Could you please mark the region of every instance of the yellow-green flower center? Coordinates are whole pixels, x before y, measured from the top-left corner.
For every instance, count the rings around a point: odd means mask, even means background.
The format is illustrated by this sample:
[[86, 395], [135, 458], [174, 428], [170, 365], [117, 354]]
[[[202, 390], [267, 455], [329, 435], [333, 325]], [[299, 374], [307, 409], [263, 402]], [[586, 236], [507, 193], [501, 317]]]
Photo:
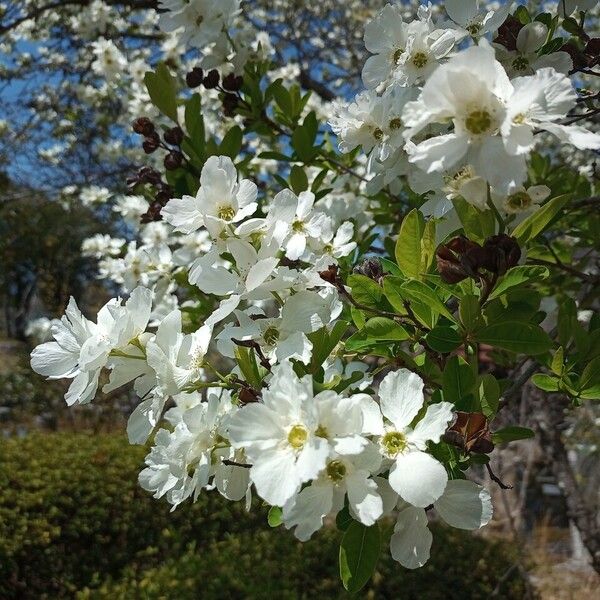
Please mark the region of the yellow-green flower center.
[[382, 129], [378, 128], [377, 128], [373, 130], [373, 137], [378, 141], [380, 141], [383, 137], [384, 133]]
[[397, 48], [394, 53], [393, 56], [393, 60], [395, 64], [399, 64], [398, 63], [404, 51], [404, 49], [402, 48]]
[[527, 58], [523, 56], [518, 56], [513, 60], [512, 65], [513, 69], [517, 71], [521, 71], [526, 70], [529, 66], [529, 62]]
[[492, 127], [492, 116], [487, 110], [475, 110], [468, 115], [465, 121], [465, 126], [468, 131], [476, 135], [482, 134], [488, 132]]
[[225, 205], [218, 208], [217, 215], [221, 220], [230, 221], [235, 215], [235, 211], [231, 205]]
[[331, 481], [336, 482], [336, 483], [342, 480], [346, 476], [347, 469], [345, 465], [342, 461], [338, 460], [334, 460], [329, 462], [326, 468], [327, 475]]
[[401, 128], [403, 124], [401, 119], [399, 118], [394, 118], [389, 122], [389, 126], [391, 130], [396, 130]]
[[481, 28], [481, 24], [477, 22], [471, 22], [464, 28], [473, 36], [478, 34]]
[[303, 222], [299, 220], [295, 220], [292, 224], [292, 230], [297, 233], [303, 232], [305, 227], [305, 226]]
[[278, 330], [275, 326], [270, 326], [264, 331], [263, 338], [266, 344], [271, 346], [275, 344], [278, 340], [280, 335]]
[[528, 193], [524, 191], [520, 191], [508, 196], [506, 203], [509, 208], [515, 211], [521, 211], [525, 210], [531, 206], [532, 200]]
[[422, 68], [426, 66], [428, 62], [428, 55], [423, 52], [416, 52], [412, 57], [412, 62], [414, 66], [418, 68]]
[[329, 434], [327, 428], [322, 425], [319, 425], [315, 432], [315, 436], [322, 438], [327, 439]]
[[292, 426], [288, 434], [288, 441], [291, 446], [296, 450], [301, 450], [304, 446], [308, 438], [308, 430], [301, 423], [296, 425]]
[[389, 456], [395, 456], [400, 453], [404, 451], [407, 447], [407, 441], [405, 436], [403, 433], [396, 431], [390, 431], [384, 435], [382, 441], [382, 445], [384, 449]]

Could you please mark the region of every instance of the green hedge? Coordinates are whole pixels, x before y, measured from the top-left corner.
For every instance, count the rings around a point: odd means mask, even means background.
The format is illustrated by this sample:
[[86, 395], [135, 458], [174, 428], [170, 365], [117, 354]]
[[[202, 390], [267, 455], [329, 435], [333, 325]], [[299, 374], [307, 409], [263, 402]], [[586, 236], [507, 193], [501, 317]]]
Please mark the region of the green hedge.
[[[267, 528], [265, 510], [255, 509], [248, 515], [240, 504], [223, 501], [217, 494], [205, 494], [197, 504], [186, 504], [171, 514], [167, 504], [154, 500], [137, 486], [137, 474], [146, 450], [129, 446], [121, 436], [99, 435], [49, 434], [0, 441], [0, 598], [72, 597], [78, 589], [80, 598], [220, 599], [227, 598], [344, 598], [337, 574], [338, 531], [328, 528], [306, 544], [297, 543], [287, 530]], [[410, 599], [415, 598], [462, 600], [487, 598], [514, 562], [514, 554], [502, 543], [489, 541], [446, 528], [435, 528], [432, 559], [424, 569], [409, 572], [390, 559], [386, 550], [369, 590], [369, 597]], [[499, 598], [524, 598], [524, 583], [515, 568], [503, 582]]]

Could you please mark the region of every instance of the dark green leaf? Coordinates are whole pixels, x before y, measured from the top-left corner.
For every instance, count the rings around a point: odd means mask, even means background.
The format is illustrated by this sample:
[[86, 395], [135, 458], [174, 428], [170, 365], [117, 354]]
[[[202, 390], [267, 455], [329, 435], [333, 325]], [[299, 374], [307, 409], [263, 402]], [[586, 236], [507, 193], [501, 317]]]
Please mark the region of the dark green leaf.
[[159, 63], [156, 68], [156, 71], [146, 73], [144, 79], [148, 92], [153, 103], [164, 115], [177, 122], [178, 118], [177, 113], [177, 92], [175, 79], [172, 77], [168, 68], [164, 63]]
[[525, 439], [533, 438], [535, 434], [531, 429], [517, 426], [508, 426], [497, 431], [492, 434], [492, 440], [495, 444]]
[[425, 340], [430, 348], [435, 351], [442, 353], [448, 353], [454, 350], [460, 346], [462, 342], [462, 339], [455, 329], [448, 326], [438, 326], [435, 327], [426, 335]]
[[342, 539], [339, 554], [340, 574], [344, 587], [349, 593], [354, 594], [361, 590], [372, 576], [378, 561], [381, 541], [378, 524], [368, 527], [356, 521], [352, 521], [346, 530]]
[[517, 321], [508, 321], [487, 326], [477, 332], [477, 340], [482, 343], [520, 354], [526, 354], [535, 355], [547, 352], [552, 346], [552, 341], [546, 332], [539, 326]]

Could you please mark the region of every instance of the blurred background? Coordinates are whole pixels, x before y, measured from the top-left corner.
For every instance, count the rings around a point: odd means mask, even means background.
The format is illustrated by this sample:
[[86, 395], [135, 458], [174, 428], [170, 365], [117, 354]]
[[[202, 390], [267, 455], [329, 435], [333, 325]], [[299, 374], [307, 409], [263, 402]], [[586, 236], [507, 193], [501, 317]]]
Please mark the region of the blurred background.
[[[156, 0], [1, 0], [0, 15], [0, 598], [344, 598], [337, 571], [338, 533], [332, 523], [306, 544], [297, 543], [290, 532], [267, 527], [265, 510], [255, 501], [251, 511], [208, 494], [171, 512], [167, 503], [155, 500], [137, 486], [137, 476], [147, 449], [129, 446], [124, 433], [126, 420], [137, 399], [124, 390], [109, 394], [89, 406], [66, 408], [62, 382], [48, 382], [31, 372], [27, 361], [31, 347], [49, 337], [52, 319], [60, 317], [71, 295], [87, 315], [93, 313], [120, 289], [129, 289], [136, 266], [132, 244], [160, 239], [160, 226], [139, 226], [140, 202], [128, 193], [126, 177], [151, 161], [130, 133], [130, 121], [142, 115], [147, 102], [142, 75], [161, 59], [182, 75], [193, 66], [195, 57], [157, 29]], [[372, 583], [360, 594], [370, 598], [478, 599], [483, 598], [598, 598], [599, 583], [577, 529], [569, 520], [566, 496], [556, 477], [556, 456], [535, 439], [512, 444], [493, 455], [495, 473], [513, 489], [502, 491], [491, 483], [496, 510], [493, 523], [479, 536], [436, 527], [431, 562], [414, 573], [401, 568], [385, 553]], [[267, 45], [283, 79], [313, 91], [311, 108], [325, 115], [334, 97], [348, 97], [361, 88], [360, 73], [365, 57], [362, 35], [365, 21], [386, 3], [382, 0], [251, 0], [244, 3], [243, 17], [255, 32], [257, 44]], [[583, 407], [572, 421], [558, 418], [560, 460], [565, 461], [586, 504], [598, 515], [599, 496], [598, 439], [599, 413]], [[527, 387], [519, 405], [520, 423], [533, 425], [540, 419], [540, 392]], [[221, 124], [216, 98], [206, 89], [203, 98], [206, 126], [218, 136]], [[418, 2], [404, 2], [408, 16], [414, 14]], [[111, 262], [107, 246], [120, 240]], [[264, 159], [265, 174], [273, 167]]]

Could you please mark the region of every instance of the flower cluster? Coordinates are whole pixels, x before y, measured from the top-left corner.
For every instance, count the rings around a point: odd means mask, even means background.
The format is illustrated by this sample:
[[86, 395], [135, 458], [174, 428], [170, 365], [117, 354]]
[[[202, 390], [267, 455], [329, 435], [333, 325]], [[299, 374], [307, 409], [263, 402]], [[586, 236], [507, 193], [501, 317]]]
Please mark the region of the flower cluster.
[[[353, 169], [326, 152], [327, 136], [309, 121], [308, 98], [286, 90], [278, 77], [267, 87], [248, 70], [241, 75], [252, 45], [243, 43], [244, 29], [234, 32], [240, 7], [239, 0], [162, 0], [160, 26], [203, 54], [200, 64], [187, 74], [188, 87], [235, 98], [225, 115], [249, 127], [244, 158], [234, 165], [225, 135], [219, 143], [204, 139], [204, 124], [189, 127], [190, 99], [181, 120], [175, 91], [165, 114], [178, 125], [160, 134], [147, 116], [133, 122], [148, 155], [166, 148], [166, 182], [154, 167], [141, 168], [131, 185], [153, 185], [153, 201], [134, 194], [116, 200], [116, 211], [139, 228], [137, 242], [100, 235], [85, 241], [84, 253], [100, 258], [101, 276], [117, 281], [130, 297], [108, 301], [92, 323], [71, 300], [62, 321], [51, 326], [52, 338], [32, 351], [32, 368], [44, 377], [73, 379], [65, 398], [68, 404], [91, 402], [100, 386], [107, 393], [131, 382], [140, 400], [126, 425], [130, 443], [144, 443], [155, 433], [139, 484], [175, 507], [209, 489], [250, 506], [253, 494], [271, 506], [297, 538], [305, 541], [342, 510], [365, 528], [392, 517], [396, 522], [389, 546], [393, 557], [408, 569], [424, 565], [433, 539], [427, 525], [430, 510], [454, 528], [479, 529], [492, 518], [491, 498], [483, 487], [466, 479], [458, 459], [444, 437], [461, 420], [460, 399], [442, 385], [449, 363], [459, 364], [458, 347], [477, 358], [468, 330], [450, 312], [445, 288], [439, 296], [423, 275], [435, 262], [442, 285], [471, 284], [467, 312], [460, 303], [460, 320], [477, 319], [498, 280], [521, 260], [521, 246], [503, 227], [546, 200], [551, 189], [528, 181], [527, 164], [541, 131], [583, 150], [599, 148], [600, 136], [564, 119], [578, 99], [568, 74], [572, 65], [565, 51], [547, 52], [550, 30], [540, 21], [521, 27], [508, 47], [501, 36], [487, 40], [506, 20], [511, 3], [496, 11], [484, 10], [478, 2], [446, 2], [447, 19], [436, 19], [431, 5], [421, 6], [415, 20], [407, 21], [399, 6], [387, 5], [366, 27], [364, 41], [370, 55], [361, 74], [366, 89], [350, 102], [333, 102], [330, 123], [344, 152], [363, 150], [369, 181], [348, 185]], [[404, 217], [424, 234], [417, 241], [411, 232], [410, 251], [419, 245], [415, 266], [396, 248], [396, 263], [372, 259], [356, 265], [382, 234], [362, 195], [392, 196], [406, 184], [419, 195], [431, 195], [421, 211], [451, 220], [452, 201], [460, 198], [479, 210], [491, 209], [502, 227], [478, 236], [482, 244], [460, 235], [434, 249], [436, 230]], [[94, 45], [95, 69], [117, 80], [125, 59], [106, 41]], [[247, 164], [256, 159], [280, 184], [288, 174], [291, 187], [272, 194], [266, 177], [252, 179]], [[363, 355], [390, 360], [357, 362], [346, 351], [369, 326], [376, 332], [365, 342]], [[287, 141], [261, 159], [260, 135], [273, 136], [272, 126]], [[90, 188], [82, 200], [91, 205], [106, 201], [107, 193]], [[260, 103], [277, 96], [279, 123]], [[361, 298], [343, 280], [347, 273], [363, 285]], [[407, 342], [411, 350], [394, 353], [380, 345]], [[533, 349], [546, 348], [546, 336], [542, 330]], [[479, 372], [464, 361], [470, 377], [479, 384]], [[328, 164], [339, 164], [342, 174], [328, 175]], [[352, 319], [359, 332], [343, 338]], [[293, 118], [284, 109], [302, 105]], [[440, 314], [450, 325], [436, 326]], [[478, 412], [487, 431], [487, 416]]]
[[[536, 145], [535, 133], [545, 131], [580, 149], [597, 149], [600, 145], [600, 136], [577, 124], [565, 124], [564, 119], [575, 106], [577, 94], [567, 74], [574, 65], [565, 51], [544, 52], [549, 33], [544, 23], [535, 21], [519, 29], [514, 48], [500, 37], [492, 46], [483, 35], [498, 28], [506, 19], [511, 3], [507, 3], [498, 11], [480, 12], [477, 2], [446, 2], [445, 7], [451, 20], [434, 25], [429, 8], [421, 7], [418, 20], [406, 23], [397, 7], [389, 4], [366, 26], [365, 46], [373, 55], [365, 62], [362, 79], [369, 91], [363, 92], [350, 104], [336, 103], [329, 123], [340, 138], [340, 149], [348, 151], [360, 146], [370, 157], [373, 191], [389, 184], [399, 176], [407, 176], [415, 193], [433, 193], [434, 204], [428, 209], [434, 214], [446, 212], [439, 209], [441, 200], [459, 197], [484, 210], [491, 202], [506, 214], [512, 215], [533, 209], [550, 193], [545, 187], [525, 188], [528, 157]], [[477, 42], [473, 46], [460, 50], [467, 37]]]

